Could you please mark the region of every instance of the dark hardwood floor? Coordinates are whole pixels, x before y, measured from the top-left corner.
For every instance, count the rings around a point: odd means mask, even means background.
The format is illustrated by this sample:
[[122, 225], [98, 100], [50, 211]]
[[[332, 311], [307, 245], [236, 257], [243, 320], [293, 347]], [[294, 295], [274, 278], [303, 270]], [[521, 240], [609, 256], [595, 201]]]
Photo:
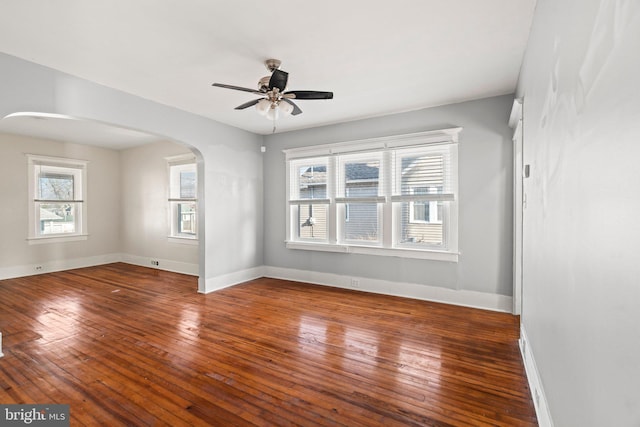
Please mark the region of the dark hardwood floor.
[[5, 357], [0, 360], [0, 403], [70, 403], [71, 425], [107, 425], [322, 426], [527, 426], [538, 425], [517, 344], [518, 332], [517, 318], [506, 314], [271, 279], [260, 279], [206, 295], [196, 294], [197, 278], [119, 263], [109, 265], [0, 281], [0, 321]]

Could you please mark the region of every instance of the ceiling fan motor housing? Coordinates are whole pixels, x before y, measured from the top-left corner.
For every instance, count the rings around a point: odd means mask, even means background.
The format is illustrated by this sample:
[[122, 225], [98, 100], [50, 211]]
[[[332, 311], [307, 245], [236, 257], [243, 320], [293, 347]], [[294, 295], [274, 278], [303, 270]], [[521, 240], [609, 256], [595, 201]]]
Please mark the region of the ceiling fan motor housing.
[[261, 78], [258, 83], [258, 90], [265, 93], [268, 92], [269, 88], [269, 84], [270, 76], [266, 76], [262, 78]]

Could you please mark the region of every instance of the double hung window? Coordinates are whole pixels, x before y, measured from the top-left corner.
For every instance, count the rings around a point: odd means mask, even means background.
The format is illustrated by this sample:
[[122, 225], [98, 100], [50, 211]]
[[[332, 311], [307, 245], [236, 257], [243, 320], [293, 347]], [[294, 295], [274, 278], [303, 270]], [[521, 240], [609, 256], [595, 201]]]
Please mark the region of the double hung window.
[[449, 260], [457, 261], [457, 145], [459, 128], [408, 135], [285, 150], [287, 165], [287, 248], [348, 252]]
[[30, 240], [59, 238], [63, 240], [86, 235], [86, 161], [28, 155], [29, 185], [29, 231], [28, 236]]
[[172, 238], [196, 240], [198, 235], [197, 194], [197, 171], [195, 159], [192, 155], [175, 157], [168, 159], [169, 169], [169, 192], [170, 228], [169, 233]]
[[292, 225], [295, 230], [296, 240], [305, 241], [328, 242], [328, 232], [327, 228], [328, 218], [328, 208], [329, 204], [327, 183], [327, 157], [319, 157], [310, 160], [302, 159], [291, 164], [292, 179], [293, 185], [290, 190], [291, 194], [290, 202], [294, 209], [294, 215]]

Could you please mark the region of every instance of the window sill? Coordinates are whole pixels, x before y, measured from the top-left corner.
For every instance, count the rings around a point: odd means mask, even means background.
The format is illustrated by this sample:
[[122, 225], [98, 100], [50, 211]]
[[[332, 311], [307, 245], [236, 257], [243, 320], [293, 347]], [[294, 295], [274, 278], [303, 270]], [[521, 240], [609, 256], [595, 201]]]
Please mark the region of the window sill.
[[459, 253], [433, 250], [421, 250], [402, 248], [382, 248], [378, 247], [349, 245], [286, 241], [286, 249], [320, 251], [325, 252], [346, 253], [372, 255], [381, 256], [391, 256], [403, 258], [423, 259], [441, 261], [458, 262]]
[[169, 236], [168, 238], [168, 242], [171, 243], [190, 245], [198, 245], [199, 243], [198, 238], [183, 237]]
[[55, 243], [67, 242], [78, 241], [83, 241], [88, 239], [88, 235], [84, 234], [78, 234], [74, 235], [65, 236], [61, 235], [49, 236], [33, 237], [29, 237], [27, 240], [29, 245], [33, 245]]

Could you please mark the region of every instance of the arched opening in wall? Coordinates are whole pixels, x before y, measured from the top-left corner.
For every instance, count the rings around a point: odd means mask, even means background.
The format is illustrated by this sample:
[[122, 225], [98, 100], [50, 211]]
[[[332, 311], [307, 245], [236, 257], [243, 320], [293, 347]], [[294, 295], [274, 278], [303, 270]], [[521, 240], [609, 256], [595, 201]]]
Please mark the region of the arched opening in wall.
[[40, 267], [43, 272], [116, 261], [197, 276], [202, 283], [202, 270], [204, 226], [203, 222], [204, 193], [199, 175], [203, 169], [203, 160], [199, 152], [186, 144], [161, 136], [100, 122], [61, 115], [29, 112], [11, 114], [0, 120], [0, 152], [3, 159], [4, 179], [15, 181], [15, 185], [3, 187], [2, 198], [15, 207], [12, 217], [20, 218], [6, 237], [15, 241], [12, 245], [12, 254], [1, 254], [9, 265], [0, 265], [0, 276], [3, 268], [24, 268], [24, 275], [33, 274], [32, 268]]

